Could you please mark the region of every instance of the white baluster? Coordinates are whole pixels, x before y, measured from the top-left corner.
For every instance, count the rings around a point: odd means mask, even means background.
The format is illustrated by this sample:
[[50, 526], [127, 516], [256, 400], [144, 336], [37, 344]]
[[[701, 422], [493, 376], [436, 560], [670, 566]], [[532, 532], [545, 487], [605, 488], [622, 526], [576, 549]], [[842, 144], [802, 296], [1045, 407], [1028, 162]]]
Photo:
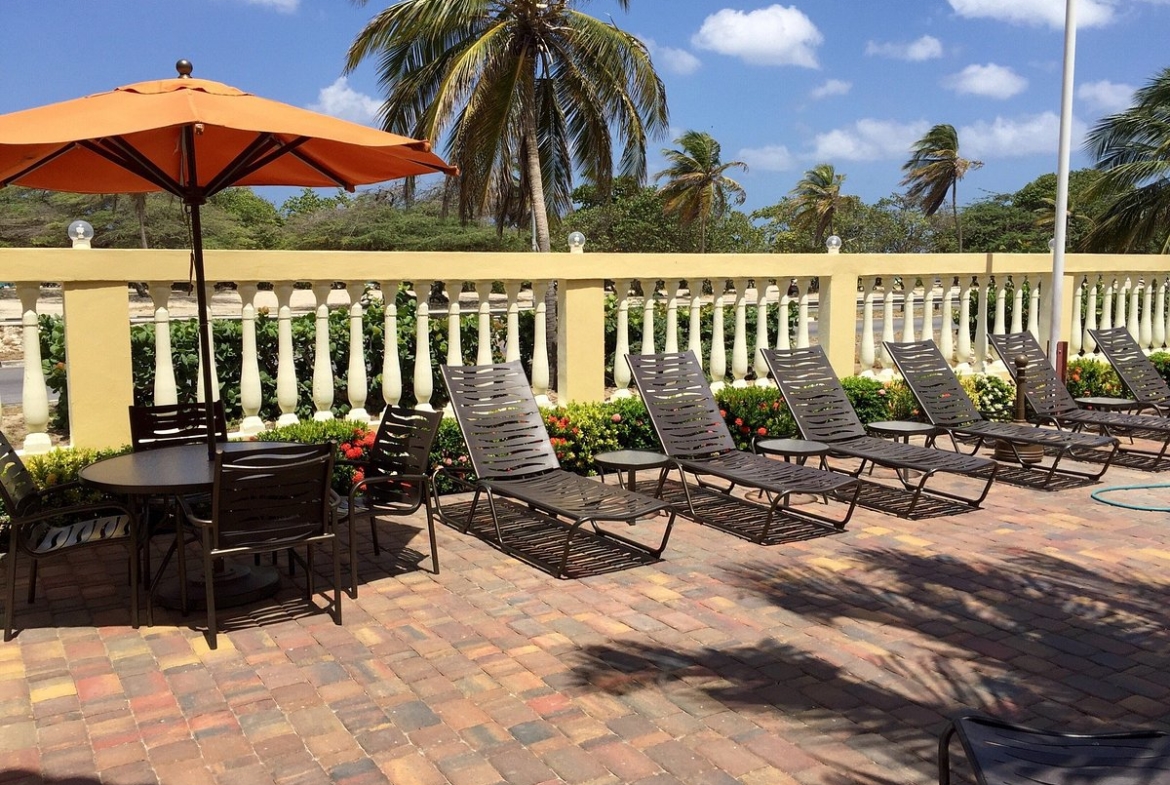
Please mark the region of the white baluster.
[[768, 380], [768, 366], [761, 351], [769, 346], [767, 319], [768, 315], [768, 298], [767, 293], [768, 285], [766, 280], [758, 279], [756, 283], [757, 312], [756, 327], [756, 338], [753, 368], [758, 386], [768, 386], [772, 383]]
[[714, 298], [712, 337], [710, 362], [711, 386], [712, 390], [716, 391], [724, 386], [726, 375], [726, 345], [724, 321], [724, 309], [726, 285], [726, 279], [716, 279], [711, 281]]
[[657, 279], [640, 279], [643, 296], [643, 315], [641, 355], [652, 355], [656, 353], [654, 329], [655, 300]]
[[957, 288], [954, 278], [950, 282], [940, 281], [943, 288], [943, 303], [941, 311], [939, 348], [949, 364], [953, 363], [955, 358], [954, 339], [954, 296]]
[[975, 357], [972, 369], [979, 373], [986, 372], [989, 343], [988, 339], [989, 317], [989, 301], [990, 283], [984, 280], [979, 282], [978, 295], [978, 307], [976, 331], [974, 350]]
[[615, 397], [630, 397], [633, 393], [628, 389], [631, 381], [631, 372], [626, 357], [630, 353], [629, 332], [629, 304], [631, 279], [616, 279], [614, 283], [616, 304], [616, 320], [615, 353], [613, 363], [615, 384], [616, 388]]
[[215, 293], [214, 283], [208, 283], [205, 287], [205, 296], [207, 304], [206, 318], [208, 323], [208, 343], [210, 351], [210, 358], [205, 358], [203, 355], [201, 342], [197, 341], [197, 345], [199, 360], [196, 379], [197, 401], [203, 403], [206, 399], [203, 384], [204, 376], [202, 362], [210, 362], [211, 394], [211, 401], [220, 400], [220, 394], [218, 376], [215, 360], [214, 327], [214, 321], [212, 317], [212, 300]]
[[461, 341], [461, 304], [460, 299], [462, 288], [462, 281], [458, 280], [446, 281], [446, 288], [448, 299], [448, 312], [447, 316], [448, 342], [446, 364], [452, 366], [463, 366], [463, 359]]
[[1087, 290], [1087, 302], [1085, 312], [1085, 330], [1082, 348], [1086, 354], [1096, 353], [1096, 343], [1089, 332], [1097, 329], [1098, 280], [1095, 276], [1088, 279]]
[[168, 282], [151, 282], [149, 290], [154, 310], [155, 371], [153, 405], [174, 405], [178, 400], [170, 330], [169, 302], [172, 285]]
[[1128, 277], [1126, 281], [1126, 288], [1129, 300], [1126, 327], [1131, 336], [1141, 345], [1139, 312], [1140, 300], [1140, 283], [1135, 276], [1133, 277]]
[[809, 328], [810, 324], [810, 295], [811, 279], [798, 277], [796, 283], [798, 290], [798, 312], [796, 348], [807, 348], [810, 344]]
[[747, 279], [735, 279], [736, 297], [734, 311], [734, 325], [732, 359], [732, 387], [745, 387], [746, 383], [745, 379], [748, 368], [746, 334], [746, 297]]
[[1023, 331], [1024, 297], [1023, 276], [1012, 276], [1013, 300], [1011, 327], [1011, 333], [1015, 334]]
[[505, 362], [512, 362], [521, 359], [519, 331], [519, 298], [521, 290], [522, 282], [510, 280], [504, 283], [507, 300], [507, 322], [506, 333]]
[[[24, 358], [22, 397], [23, 416], [27, 432], [23, 445], [24, 452], [28, 454], [47, 453], [52, 446], [47, 430], [49, 419], [49, 406], [41, 354], [37, 304], [40, 294], [40, 283], [19, 283], [16, 288], [21, 305], [22, 317], [22, 339]], [[13, 566], [10, 558], [7, 569], [12, 570]]]
[[703, 280], [687, 281], [690, 299], [689, 310], [688, 348], [701, 363], [703, 359], [701, 337], [701, 314], [702, 302], [701, 297]]
[[1040, 278], [1028, 278], [1029, 288], [1029, 306], [1028, 329], [1036, 340], [1040, 341], [1040, 317], [1043, 310], [1041, 306], [1041, 294], [1042, 288]]
[[431, 279], [416, 279], [413, 283], [416, 299], [415, 365], [413, 371], [413, 383], [417, 409], [425, 411], [434, 411], [430, 401], [433, 394], [433, 367], [431, 355], [429, 298], [432, 285]]
[[[996, 314], [994, 320], [994, 334], [1001, 335], [1006, 334], [1006, 277], [1001, 275], [996, 277]], [[990, 353], [985, 345], [985, 360], [983, 370], [988, 373], [1002, 374], [1007, 370], [1003, 358], [998, 357], [993, 361], [989, 361]], [[988, 288], [989, 296], [991, 290]]]
[[534, 395], [538, 406], [547, 407], [553, 405], [548, 394], [550, 379], [550, 369], [547, 345], [546, 310], [545, 294], [552, 285], [552, 281], [532, 281], [534, 310], [534, 351], [532, 365], [532, 382]]
[[314, 330], [315, 342], [313, 374], [312, 379], [312, 397], [315, 408], [313, 419], [317, 421], [326, 421], [334, 418], [331, 408], [335, 397], [334, 377], [329, 346], [329, 317], [328, 296], [332, 288], [332, 282], [313, 282], [312, 290], [316, 299]]
[[892, 379], [895, 374], [892, 358], [885, 346], [886, 342], [891, 343], [896, 341], [894, 317], [895, 308], [894, 303], [895, 294], [894, 287], [894, 281], [892, 276], [882, 276], [883, 295], [882, 338], [883, 345], [880, 354], [882, 368], [877, 375], [878, 379], [885, 381]]
[[382, 390], [384, 402], [389, 406], [397, 406], [401, 400], [402, 390], [402, 381], [399, 349], [396, 300], [399, 288], [399, 280], [384, 280], [379, 284], [382, 296], [384, 325], [383, 336], [384, 346], [382, 378]]
[[[871, 377], [876, 375], [874, 369], [876, 359], [875, 350], [875, 340], [873, 318], [876, 278], [872, 276], [861, 278], [863, 303], [862, 330], [859, 351], [859, 360], [861, 368], [861, 375]], [[785, 314], [782, 309], [781, 316], [781, 321], [786, 323]]]
[[1165, 322], [1166, 304], [1166, 279], [1162, 276], [1157, 283], [1157, 291], [1154, 309], [1152, 316], [1152, 347], [1153, 351], [1160, 351], [1165, 346], [1166, 338]]
[[350, 407], [346, 419], [367, 424], [372, 420], [366, 408], [368, 396], [368, 379], [366, 368], [365, 345], [363, 323], [364, 310], [361, 301], [365, 284], [346, 282], [346, 289], [350, 299], [349, 316], [349, 357], [346, 380], [347, 396]]
[[298, 395], [291, 326], [291, 302], [294, 286], [293, 282], [283, 282], [273, 285], [278, 301], [278, 348], [277, 399], [281, 414], [276, 422], [278, 426], [294, 425], [299, 421], [296, 412], [298, 401]]
[[791, 279], [778, 279], [778, 286], [780, 293], [778, 304], [778, 332], [776, 346], [778, 350], [785, 351], [791, 349], [790, 329], [791, 305], [790, 288], [792, 284]]
[[1148, 352], [1153, 342], [1153, 320], [1151, 311], [1153, 307], [1153, 295], [1151, 279], [1148, 275], [1142, 283], [1142, 309], [1140, 319], [1139, 342], [1143, 349]]
[[668, 296], [666, 316], [666, 325], [663, 351], [667, 353], [678, 353], [678, 300], [681, 294], [681, 282], [677, 280], [663, 282]]
[[1068, 357], [1072, 359], [1080, 355], [1083, 345], [1084, 330], [1083, 328], [1082, 309], [1084, 297], [1084, 277], [1078, 277], [1074, 291], [1073, 300], [1071, 331], [1068, 352]]
[[1102, 329], [1110, 329], [1117, 326], [1113, 320], [1113, 308], [1116, 278], [1109, 276], [1104, 279], [1104, 287], [1102, 306]]
[[923, 279], [924, 283], [924, 295], [922, 327], [920, 335], [920, 339], [924, 341], [935, 341], [934, 331], [935, 293], [935, 280], [933, 276], [928, 276]]
[[970, 311], [971, 289], [975, 279], [964, 276], [964, 283], [960, 286], [959, 303], [959, 322], [957, 328], [956, 359], [957, 363], [956, 370], [970, 371], [972, 367], [971, 358]]
[[493, 354], [491, 322], [491, 297], [492, 284], [491, 280], [478, 280], [475, 285], [478, 300], [477, 365], [490, 365], [493, 361]]
[[903, 342], [912, 342], [917, 341], [915, 327], [915, 316], [916, 294], [912, 275], [902, 278], [903, 304]]
[[240, 400], [242, 412], [244, 416], [240, 426], [240, 432], [246, 435], [252, 435], [264, 430], [265, 424], [259, 415], [263, 403], [256, 334], [256, 314], [255, 299], [258, 293], [258, 284], [254, 282], [239, 282], [238, 289], [241, 299], [241, 361]]

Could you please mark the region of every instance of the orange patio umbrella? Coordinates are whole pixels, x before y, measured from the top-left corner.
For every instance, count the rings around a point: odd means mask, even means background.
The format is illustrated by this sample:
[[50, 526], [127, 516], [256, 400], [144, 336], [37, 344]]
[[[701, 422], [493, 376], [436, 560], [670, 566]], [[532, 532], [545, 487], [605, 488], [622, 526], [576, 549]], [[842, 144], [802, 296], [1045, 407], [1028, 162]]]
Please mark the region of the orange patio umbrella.
[[[208, 322], [199, 206], [226, 187], [268, 185], [353, 188], [397, 178], [433, 173], [457, 174], [457, 170], [431, 152], [429, 142], [411, 139], [260, 97], [218, 82], [191, 78], [192, 64], [182, 59], [177, 64], [178, 78], [143, 82], [66, 102], [0, 115], [0, 187], [11, 185], [80, 193], [117, 193], [170, 192], [191, 208], [192, 258], [199, 314], [199, 339], [204, 358], [210, 358], [210, 330]], [[204, 361], [203, 384], [210, 434], [214, 433], [212, 418], [211, 367]]]

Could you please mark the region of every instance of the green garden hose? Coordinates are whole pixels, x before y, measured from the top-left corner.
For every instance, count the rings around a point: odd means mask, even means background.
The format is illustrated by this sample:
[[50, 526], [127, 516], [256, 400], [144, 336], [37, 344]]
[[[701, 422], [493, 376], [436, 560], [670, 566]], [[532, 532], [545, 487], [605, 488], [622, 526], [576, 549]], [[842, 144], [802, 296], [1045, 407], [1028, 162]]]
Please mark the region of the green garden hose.
[[1117, 486], [1100, 489], [1091, 493], [1091, 498], [1096, 501], [1113, 506], [1135, 510], [1157, 512], [1170, 512], [1170, 507], [1162, 506], [1151, 506], [1131, 504], [1105, 498], [1103, 495], [1127, 491], [1170, 488], [1170, 483]]

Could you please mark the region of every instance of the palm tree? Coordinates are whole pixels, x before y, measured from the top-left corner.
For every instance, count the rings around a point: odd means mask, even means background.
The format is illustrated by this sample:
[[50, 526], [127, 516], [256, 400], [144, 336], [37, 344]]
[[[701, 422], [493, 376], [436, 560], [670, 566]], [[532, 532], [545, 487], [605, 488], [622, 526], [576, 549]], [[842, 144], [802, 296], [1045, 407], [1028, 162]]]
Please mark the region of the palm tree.
[[[514, 170], [519, 166], [521, 191], [532, 206], [538, 250], [550, 251], [548, 215], [568, 209], [575, 170], [606, 192], [615, 173], [615, 139], [620, 140], [617, 173], [645, 179], [647, 139], [665, 131], [668, 121], [665, 91], [642, 41], [612, 25], [576, 10], [588, 0], [400, 0], [376, 15], [354, 40], [347, 55], [347, 74], [368, 57], [375, 57], [380, 83], [386, 95], [381, 117], [384, 129], [421, 138], [447, 139], [448, 158], [460, 166], [459, 212], [465, 220], [481, 214], [489, 201], [504, 196], [515, 183]], [[622, 10], [628, 10], [629, 0], [617, 0]]]
[[840, 188], [846, 176], [836, 173], [832, 164], [822, 163], [807, 171], [804, 176], [790, 192], [794, 203], [794, 210], [792, 216], [792, 225], [813, 232], [815, 247], [821, 247], [827, 234], [833, 234], [834, 220], [847, 197], [842, 196]]
[[1156, 243], [1160, 253], [1170, 252], [1170, 234], [1165, 230], [1170, 224], [1170, 68], [1165, 68], [1134, 95], [1135, 104], [1126, 111], [1102, 119], [1087, 136], [1086, 149], [1097, 158], [1096, 168], [1104, 174], [1087, 192], [1086, 197], [1107, 199], [1107, 206], [1084, 243], [1095, 250], [1111, 250], [1117, 252], [1144, 252]]
[[734, 166], [747, 171], [747, 165], [742, 161], [720, 162], [721, 146], [709, 133], [690, 130], [674, 140], [680, 149], [664, 149], [662, 153], [670, 165], [654, 176], [656, 181], [667, 177], [668, 182], [661, 190], [665, 212], [678, 216], [684, 227], [698, 222], [700, 253], [705, 253], [707, 228], [711, 218], [724, 216], [731, 204], [740, 205], [746, 200], [746, 193], [739, 183], [725, 176], [725, 172]]
[[943, 204], [949, 191], [958, 243], [958, 251], [962, 253], [962, 233], [957, 204], [957, 184], [968, 172], [983, 167], [982, 161], [964, 159], [959, 154], [959, 142], [956, 129], [950, 124], [940, 124], [933, 127], [913, 145], [911, 158], [901, 167], [906, 174], [900, 184], [908, 186], [907, 197], [920, 204], [927, 218], [934, 215]]

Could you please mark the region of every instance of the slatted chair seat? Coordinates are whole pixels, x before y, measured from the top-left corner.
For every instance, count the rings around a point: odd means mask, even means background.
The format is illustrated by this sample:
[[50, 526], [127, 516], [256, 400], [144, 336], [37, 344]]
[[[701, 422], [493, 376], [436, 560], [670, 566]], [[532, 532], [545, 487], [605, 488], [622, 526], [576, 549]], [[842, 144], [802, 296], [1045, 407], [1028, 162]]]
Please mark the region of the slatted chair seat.
[[[468, 532], [482, 498], [487, 501], [498, 545], [508, 548], [496, 503], [498, 498], [525, 506], [530, 517], [563, 526], [566, 530], [561, 557], [554, 569], [556, 577], [565, 577], [574, 539], [587, 524], [594, 534], [613, 540], [637, 552], [659, 559], [666, 548], [676, 515], [668, 502], [573, 474], [561, 468], [527, 378], [519, 361], [501, 364], [478, 366], [441, 366], [442, 377], [465, 440], [475, 477], [473, 497], [466, 517], [454, 519], [438, 504], [437, 515]], [[660, 543], [652, 546], [604, 528], [605, 523], [633, 523], [651, 518], [664, 511], [669, 513]], [[440, 466], [436, 475], [448, 475], [457, 483], [465, 480]]]
[[1018, 356], [1027, 357], [1025, 395], [1036, 420], [1076, 431], [1094, 429], [1106, 435], [1129, 437], [1160, 443], [1160, 448], [1153, 450], [1134, 445], [1123, 445], [1119, 447], [1120, 452], [1152, 457], [1156, 464], [1165, 456], [1170, 445], [1170, 418], [1159, 416], [1087, 409], [1080, 406], [1049, 363], [1043, 350], [1032, 334], [1024, 332], [992, 336], [992, 343], [1016, 380], [1019, 371], [1011, 360]]
[[[995, 444], [1007, 449], [997, 451], [997, 458], [1009, 453], [1022, 468], [1042, 473], [1039, 486], [1048, 487], [1056, 475], [1084, 480], [1097, 480], [1104, 474], [1118, 450], [1118, 441], [1115, 437], [1071, 432], [1016, 423], [1003, 423], [986, 420], [976, 408], [933, 341], [883, 343], [929, 421], [951, 435], [972, 442], [972, 454], [986, 444]], [[1094, 472], [1060, 466], [1065, 457], [1099, 461], [1100, 468]], [[1041, 460], [1035, 461], [1018, 450], [1022, 444], [1040, 448], [1052, 459], [1046, 464]]]
[[1126, 328], [1122, 326], [1109, 329], [1089, 330], [1091, 336], [1116, 372], [1120, 380], [1142, 409], [1151, 409], [1160, 416], [1170, 416], [1170, 386], [1145, 354]]
[[[976, 508], [981, 504], [994, 481], [997, 465], [989, 459], [869, 436], [853, 408], [822, 347], [818, 346], [785, 351], [764, 349], [763, 356], [788, 405], [802, 437], [830, 445], [830, 455], [861, 459], [854, 476], [859, 476], [871, 463], [894, 469], [903, 485], [912, 490], [912, 498], [904, 513], [908, 517], [913, 515], [921, 497], [925, 493], [963, 502]], [[974, 498], [927, 488], [927, 482], [940, 472], [981, 478], [981, 491]], [[907, 483], [907, 470], [921, 473], [917, 483]]]
[[[627, 355], [626, 359], [664, 451], [682, 477], [689, 516], [698, 521], [739, 534], [728, 522], [704, 515], [697, 509], [687, 473], [701, 482], [703, 477], [716, 477], [730, 484], [725, 490], [728, 495], [738, 486], [764, 492], [769, 501], [765, 523], [755, 541], [765, 542], [777, 513], [840, 530], [845, 527], [856, 506], [861, 483], [854, 477], [794, 463], [786, 463], [738, 450], [716, 402], [696, 356], [689, 352], [651, 355]], [[797, 495], [837, 496], [847, 503], [845, 513], [835, 518], [792, 507], [792, 496]]]
[[1075, 734], [1034, 729], [976, 713], [962, 713], [953, 717], [940, 736], [938, 760], [940, 785], [951, 785], [949, 741], [957, 734], [979, 785], [1164, 785], [1170, 781], [1170, 734], [1154, 729], [1086, 734]]

